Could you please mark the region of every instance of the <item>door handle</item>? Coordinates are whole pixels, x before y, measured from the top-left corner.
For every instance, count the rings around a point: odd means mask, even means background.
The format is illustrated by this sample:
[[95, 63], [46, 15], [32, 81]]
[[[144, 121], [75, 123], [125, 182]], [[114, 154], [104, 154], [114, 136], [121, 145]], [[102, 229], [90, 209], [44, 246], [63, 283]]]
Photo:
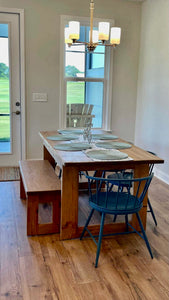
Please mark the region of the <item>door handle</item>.
[[19, 115], [22, 113], [18, 110], [12, 113], [15, 113], [13, 114]]

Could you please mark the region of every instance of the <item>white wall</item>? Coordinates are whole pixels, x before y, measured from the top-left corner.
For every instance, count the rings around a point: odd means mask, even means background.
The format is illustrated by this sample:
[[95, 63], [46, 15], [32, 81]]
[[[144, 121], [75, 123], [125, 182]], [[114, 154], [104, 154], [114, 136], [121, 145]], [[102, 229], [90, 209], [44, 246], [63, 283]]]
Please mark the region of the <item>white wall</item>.
[[142, 4], [141, 34], [140, 53], [138, 88], [137, 107], [136, 120], [135, 141], [137, 145], [152, 151], [165, 160], [165, 164], [156, 166], [156, 175], [168, 183], [169, 183], [169, 0], [148, 0]]
[[[52, 130], [58, 128], [58, 123], [59, 111], [58, 106], [59, 92], [59, 53], [60, 47], [59, 43], [60, 25], [59, 15], [66, 15], [89, 16], [89, 1], [69, 0], [6, 0], [0, 0], [0, 7], [4, 7], [21, 8], [25, 9], [25, 25], [26, 67], [26, 117], [27, 139], [27, 158], [37, 158], [42, 156], [41, 141], [37, 133], [41, 130]], [[115, 50], [114, 57], [113, 105], [112, 126], [116, 133], [127, 139], [134, 140], [136, 100], [136, 93], [138, 66], [139, 44], [140, 22], [141, 3], [137, 2], [131, 2], [124, 0], [95, 0], [95, 8], [94, 15], [95, 17], [115, 19], [116, 25], [122, 27], [122, 39], [120, 47]], [[48, 103], [38, 103], [32, 102], [32, 92], [48, 92]]]

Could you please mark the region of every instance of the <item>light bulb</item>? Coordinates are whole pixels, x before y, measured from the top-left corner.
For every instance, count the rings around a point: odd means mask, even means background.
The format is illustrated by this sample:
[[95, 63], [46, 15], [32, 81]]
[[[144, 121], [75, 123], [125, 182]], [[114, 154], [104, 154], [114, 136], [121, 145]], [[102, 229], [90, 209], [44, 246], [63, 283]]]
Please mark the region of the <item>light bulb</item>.
[[111, 28], [110, 43], [114, 45], [118, 45], [120, 44], [121, 32], [121, 28], [117, 27], [113, 27]]
[[69, 39], [73, 40], [77, 40], [79, 39], [80, 31], [80, 23], [76, 21], [71, 21], [70, 20], [69, 25], [70, 30]]
[[70, 32], [70, 28], [68, 27], [67, 27], [65, 29], [65, 43], [70, 45], [71, 43], [72, 45], [72, 41], [73, 40], [69, 39]]
[[109, 33], [110, 23], [106, 22], [99, 22], [99, 40], [104, 41], [110, 40], [109, 39]]

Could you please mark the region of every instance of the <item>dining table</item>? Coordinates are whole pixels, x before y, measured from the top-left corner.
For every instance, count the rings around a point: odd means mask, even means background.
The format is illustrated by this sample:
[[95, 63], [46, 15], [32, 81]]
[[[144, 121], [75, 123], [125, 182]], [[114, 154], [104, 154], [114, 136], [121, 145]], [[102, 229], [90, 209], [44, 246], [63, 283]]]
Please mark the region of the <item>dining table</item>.
[[[134, 171], [134, 178], [138, 178], [147, 177], [149, 174], [149, 166], [152, 164], [160, 164], [164, 163], [164, 160], [131, 143], [124, 140], [116, 136], [113, 137], [113, 141], [130, 144], [129, 148], [117, 150], [123, 153], [127, 154], [127, 158], [121, 159], [94, 159], [88, 156], [87, 149], [86, 151], [82, 150], [72, 151], [68, 149], [64, 150], [56, 145], [61, 145], [66, 144], [70, 145], [72, 141], [68, 140], [64, 141], [50, 138], [60, 136], [64, 132], [55, 130], [53, 131], [41, 131], [39, 134], [43, 142], [43, 159], [49, 161], [55, 169], [56, 163], [62, 171], [61, 180], [61, 202], [60, 225], [60, 240], [71, 239], [80, 237], [84, 226], [78, 226], [79, 184], [79, 172], [85, 171], [120, 170], [129, 169]], [[118, 232], [125, 231], [125, 222], [113, 222], [104, 225], [104, 234], [109, 234], [113, 232]], [[147, 206], [148, 192], [144, 199], [143, 206], [140, 212], [140, 216], [144, 227], [146, 230], [147, 210]], [[99, 224], [92, 224], [88, 226], [93, 235], [97, 235], [99, 231]], [[132, 215], [131, 221], [131, 225], [139, 231], [140, 229], [138, 222], [135, 215]], [[112, 133], [101, 130], [93, 130], [93, 135], [100, 137], [100, 134], [107, 135]], [[96, 143], [99, 141], [92, 141], [92, 146], [97, 151]], [[133, 188], [133, 194], [137, 190], [135, 185]], [[102, 140], [103, 144], [108, 141]], [[78, 139], [74, 140], [78, 143]], [[80, 136], [79, 139], [79, 144], [80, 143]], [[110, 140], [111, 142], [111, 135]]]

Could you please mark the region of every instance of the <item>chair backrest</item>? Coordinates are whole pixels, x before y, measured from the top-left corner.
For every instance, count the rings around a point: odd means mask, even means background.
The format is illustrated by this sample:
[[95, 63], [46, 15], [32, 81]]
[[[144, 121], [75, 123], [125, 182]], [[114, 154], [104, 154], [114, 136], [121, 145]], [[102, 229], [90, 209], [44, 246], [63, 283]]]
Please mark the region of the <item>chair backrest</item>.
[[[150, 176], [142, 178], [134, 179], [114, 179], [112, 180], [108, 178], [98, 177], [94, 177], [86, 175], [87, 180], [88, 178], [89, 189], [90, 201], [106, 209], [110, 207], [110, 202], [113, 201], [113, 205], [114, 209], [124, 210], [130, 209], [134, 209], [139, 206], [140, 208], [141, 206], [149, 186], [154, 174], [152, 173]], [[131, 187], [134, 183], [135, 187], [135, 195], [132, 194], [132, 192], [131, 188], [125, 190], [125, 192], [120, 189], [123, 182], [123, 185], [125, 181], [127, 185]], [[114, 191], [111, 190], [112, 182], [113, 184], [116, 180], [116, 190]]]
[[77, 103], [75, 104], [67, 104], [67, 127], [85, 127], [87, 122], [92, 122], [92, 120], [95, 116], [91, 114], [93, 109], [93, 105], [91, 104], [85, 104]]
[[[153, 171], [154, 164], [153, 163], [149, 165], [149, 175], [151, 175]], [[149, 153], [155, 156], [157, 156], [156, 153], [155, 153], [151, 151], [146, 151]]]

